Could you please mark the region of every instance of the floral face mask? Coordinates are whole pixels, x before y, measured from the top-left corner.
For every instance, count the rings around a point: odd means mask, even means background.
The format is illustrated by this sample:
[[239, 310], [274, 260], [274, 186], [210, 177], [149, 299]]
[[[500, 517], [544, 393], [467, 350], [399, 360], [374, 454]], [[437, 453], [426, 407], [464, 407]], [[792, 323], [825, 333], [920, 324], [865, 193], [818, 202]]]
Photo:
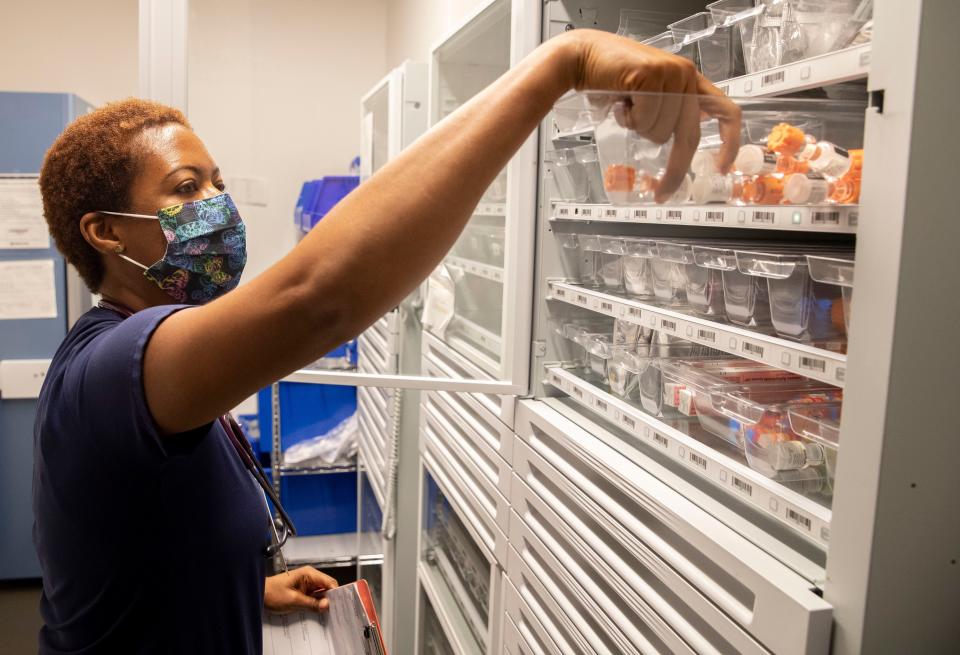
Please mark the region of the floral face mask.
[[180, 304], [204, 304], [237, 287], [247, 260], [245, 226], [229, 194], [224, 193], [214, 197], [158, 209], [157, 216], [107, 211], [99, 213], [150, 219], [158, 219], [167, 243], [167, 249], [162, 259], [148, 267], [119, 252], [118, 256], [143, 269], [145, 275]]

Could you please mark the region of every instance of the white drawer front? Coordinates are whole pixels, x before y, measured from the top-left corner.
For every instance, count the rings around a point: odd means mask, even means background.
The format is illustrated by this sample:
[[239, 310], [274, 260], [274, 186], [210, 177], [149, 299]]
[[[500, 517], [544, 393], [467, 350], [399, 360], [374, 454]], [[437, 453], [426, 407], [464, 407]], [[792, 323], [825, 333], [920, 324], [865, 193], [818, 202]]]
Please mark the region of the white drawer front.
[[[451, 378], [490, 380], [491, 376], [475, 365], [431, 334], [424, 332], [422, 340], [423, 373], [428, 374], [428, 366], [434, 370], [433, 374]], [[499, 396], [491, 394], [472, 393], [468, 395], [476, 399], [479, 403], [511, 429], [513, 428], [515, 397], [511, 396]]]
[[[624, 586], [663, 616], [679, 634], [701, 651], [763, 652], [762, 646], [777, 653], [822, 653], [828, 650], [832, 616], [832, 607], [813, 592], [808, 582], [612, 448], [538, 401], [523, 402], [519, 411], [519, 436], [515, 449], [515, 471], [533, 493], [534, 504], [563, 518], [568, 534], [588, 550], [590, 557], [617, 577]], [[515, 481], [513, 495], [519, 502], [525, 500]], [[595, 534], [582, 526], [605, 526]]]
[[423, 396], [422, 403], [423, 411], [428, 412], [437, 420], [450, 428], [451, 434], [466, 438], [458, 443], [484, 476], [495, 485], [504, 497], [509, 498], [510, 492], [511, 470], [508, 460], [502, 456], [503, 452], [512, 452], [514, 434], [494, 418], [494, 422], [501, 427], [500, 432], [493, 432], [489, 423], [482, 422], [463, 402], [463, 394], [452, 394], [445, 392], [428, 392]]
[[506, 479], [504, 483], [509, 492], [509, 469], [503, 461], [495, 468], [474, 458], [479, 458], [494, 461], [499, 458], [494, 454], [486, 459], [475, 447], [470, 437], [459, 431], [458, 426], [447, 421], [435, 406], [427, 402], [421, 406], [421, 433], [428, 446], [445, 459], [444, 463], [454, 474], [452, 479], [461, 491], [484, 516], [495, 524], [505, 533], [509, 525], [509, 503], [506, 495], [502, 493], [493, 479], [498, 473]]
[[365, 331], [358, 339], [358, 365], [362, 362], [365, 368], [372, 369], [380, 373], [395, 373], [395, 364], [394, 366], [395, 359], [392, 354], [385, 350], [386, 344], [382, 342], [382, 337]]
[[[484, 489], [475, 476], [470, 475], [445, 441], [437, 436], [434, 427], [421, 416], [421, 435], [420, 448], [422, 461], [477, 543], [488, 555], [492, 561], [505, 563], [507, 544], [506, 530], [499, 527], [497, 521], [489, 509], [491, 506], [508, 510], [507, 500], [503, 498], [481, 501], [484, 496], [490, 497], [490, 491]], [[493, 489], [494, 498], [500, 494]]]
[[600, 641], [593, 645], [597, 651], [638, 655], [648, 653], [678, 653], [693, 655], [697, 652], [678, 637], [660, 617], [646, 606], [632, 607], [613, 585], [590, 566], [586, 555], [561, 539], [555, 529], [540, 517], [528, 512], [525, 521], [514, 511], [510, 528], [510, 540], [521, 559], [539, 575], [543, 575], [539, 568], [559, 580], [573, 581], [569, 589], [562, 592], [575, 597], [585, 612], [579, 615], [587, 623], [591, 623]]
[[[573, 650], [576, 640], [570, 637], [563, 625], [572, 622], [572, 618], [561, 614], [558, 619], [538, 598], [535, 592], [525, 585], [523, 595], [508, 577], [504, 584], [504, 626], [512, 625], [515, 632], [512, 643], [516, 653], [543, 655], [562, 655]], [[507, 558], [516, 556], [515, 553]]]
[[382, 430], [388, 429], [390, 421], [392, 405], [392, 401], [384, 396], [380, 389], [371, 387], [357, 387], [358, 405], [360, 411], [368, 417], [371, 427], [378, 427]]

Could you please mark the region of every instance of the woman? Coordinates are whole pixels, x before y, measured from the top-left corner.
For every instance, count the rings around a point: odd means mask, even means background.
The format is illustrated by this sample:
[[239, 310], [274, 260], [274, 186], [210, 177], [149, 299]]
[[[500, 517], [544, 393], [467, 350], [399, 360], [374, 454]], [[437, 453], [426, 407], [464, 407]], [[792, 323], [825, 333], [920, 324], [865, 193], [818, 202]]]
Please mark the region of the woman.
[[725, 143], [721, 164], [728, 167], [736, 151], [740, 128], [737, 108], [698, 75], [690, 62], [606, 33], [578, 29], [551, 40], [401, 154], [335, 208], [290, 253], [259, 277], [234, 291], [245, 261], [245, 232], [212, 157], [178, 111], [136, 99], [109, 105], [74, 122], [49, 150], [41, 175], [45, 214], [58, 247], [104, 301], [78, 321], [55, 356], [42, 391], [36, 429], [34, 486], [35, 542], [44, 574], [42, 653], [143, 652], [257, 653], [261, 648], [261, 610], [326, 609], [319, 593], [337, 582], [310, 568], [264, 578], [268, 520], [264, 497], [247, 468], [222, 415], [248, 396], [358, 334], [423, 280], [453, 244], [487, 186], [562, 94], [573, 87], [684, 94], [635, 102], [622, 122], [658, 143], [674, 137], [674, 148], [657, 198], [667, 198], [680, 183], [698, 142], [701, 111], [720, 117]]

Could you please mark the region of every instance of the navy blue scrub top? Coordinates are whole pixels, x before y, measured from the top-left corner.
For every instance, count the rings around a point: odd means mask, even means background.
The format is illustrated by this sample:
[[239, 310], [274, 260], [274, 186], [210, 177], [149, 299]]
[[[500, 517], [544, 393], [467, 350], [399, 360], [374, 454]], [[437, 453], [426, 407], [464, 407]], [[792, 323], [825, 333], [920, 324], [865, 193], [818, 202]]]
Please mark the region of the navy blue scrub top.
[[260, 653], [262, 649], [262, 609], [265, 573], [264, 545], [268, 543], [267, 512], [262, 491], [243, 464], [218, 421], [188, 433], [161, 437], [147, 407], [142, 381], [144, 348], [159, 323], [183, 305], [148, 308], [126, 319], [110, 309], [94, 308], [77, 321], [56, 353], [41, 392], [35, 429], [33, 486], [34, 540], [43, 574], [41, 613], [45, 624], [39, 635], [40, 653]]

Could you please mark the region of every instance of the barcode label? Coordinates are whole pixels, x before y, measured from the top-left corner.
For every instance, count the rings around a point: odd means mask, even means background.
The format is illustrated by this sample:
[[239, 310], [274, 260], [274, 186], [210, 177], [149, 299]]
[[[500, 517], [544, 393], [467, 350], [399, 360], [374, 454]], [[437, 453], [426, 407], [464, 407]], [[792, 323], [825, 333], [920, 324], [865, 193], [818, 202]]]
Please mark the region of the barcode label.
[[645, 220], [647, 217], [647, 209], [634, 209], [633, 212], [633, 218], [639, 220]]
[[577, 398], [582, 400], [583, 396], [583, 390], [579, 388], [574, 386], [573, 391], [574, 394]]
[[690, 452], [689, 460], [704, 470], [708, 469], [707, 468], [707, 459], [693, 452]]
[[765, 87], [771, 85], [780, 83], [785, 80], [785, 70], [779, 71], [762, 76], [761, 81], [761, 87]]
[[641, 315], [641, 311], [639, 308], [633, 307], [629, 307], [627, 310], [628, 315], [632, 317], [638, 317]]
[[664, 448], [669, 448], [669, 440], [664, 436], [658, 433], [654, 433], [654, 441], [658, 444]]
[[665, 319], [661, 319], [660, 323], [662, 329], [670, 331], [676, 331], [676, 323], [673, 321]]
[[551, 382], [555, 387], [560, 388], [562, 385], [562, 381], [558, 375], [555, 374], [551, 376]]
[[752, 211], [752, 222], [755, 223], [774, 224], [776, 215], [775, 212], [767, 211]]
[[843, 382], [845, 378], [845, 368], [838, 368], [836, 371], [836, 379], [841, 382]]
[[764, 347], [748, 342], [744, 341], [742, 344], [742, 348], [744, 352], [760, 357], [763, 357], [764, 351]]
[[636, 421], [629, 416], [623, 415], [622, 422], [631, 429], [636, 429]]
[[804, 528], [805, 530], [810, 531], [812, 526], [812, 522], [809, 518], [790, 508], [786, 508], [786, 515], [789, 520]]
[[858, 226], [858, 212], [853, 211], [849, 213], [848, 220], [850, 226]]
[[671, 221], [680, 221], [682, 218], [682, 210], [668, 210], [666, 213], [666, 220]]
[[581, 214], [584, 216], [591, 217], [593, 214], [593, 209], [588, 207], [585, 207], [581, 208]]
[[806, 369], [821, 372], [825, 372], [826, 366], [826, 362], [821, 359], [803, 356], [800, 356], [799, 363], [800, 367]]
[[617, 210], [612, 208], [609, 208], [604, 210], [604, 217], [609, 218], [617, 218], [618, 214]]
[[564, 289], [556, 288], [558, 289], [554, 289], [555, 296], [559, 298], [564, 298], [566, 295], [566, 290]]
[[733, 475], [732, 479], [732, 483], [735, 488], [741, 492], [747, 495], [752, 497], [752, 491], [753, 489], [751, 484]]
[[725, 212], [721, 211], [705, 211], [705, 222], [714, 223], [719, 222], [723, 222], [725, 218]]
[[558, 216], [569, 216], [570, 212], [570, 208], [566, 206], [562, 206], [558, 208], [557, 213]]
[[700, 340], [705, 340], [714, 343], [716, 342], [716, 333], [712, 331], [703, 329], [698, 329], [697, 335]]
[[606, 402], [598, 398], [599, 399], [595, 399], [595, 405], [598, 410], [605, 413], [609, 407]]
[[601, 311], [611, 312], [612, 313], [614, 309], [614, 307], [612, 303], [608, 302], [601, 302], [600, 307], [601, 307]]
[[586, 296], [581, 294], [577, 294], [576, 298], [576, 302], [580, 304], [586, 305], [588, 301], [588, 300]]
[[820, 224], [839, 225], [840, 219], [840, 213], [836, 211], [816, 211], [812, 213], [812, 224]]

